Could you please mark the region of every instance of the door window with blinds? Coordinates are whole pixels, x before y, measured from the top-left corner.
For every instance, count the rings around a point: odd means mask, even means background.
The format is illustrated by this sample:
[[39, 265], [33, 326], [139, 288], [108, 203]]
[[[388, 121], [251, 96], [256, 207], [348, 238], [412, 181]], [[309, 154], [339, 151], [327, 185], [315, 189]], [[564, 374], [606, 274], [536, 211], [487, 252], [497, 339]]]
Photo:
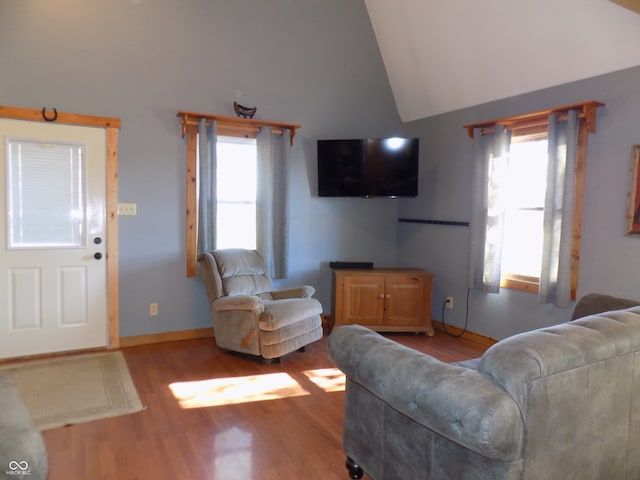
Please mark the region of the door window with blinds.
[[85, 146], [80, 145], [50, 142], [41, 142], [36, 140], [8, 138], [6, 147], [7, 157], [6, 167], [7, 197], [7, 249], [34, 248], [65, 248], [84, 247], [86, 234], [85, 201]]

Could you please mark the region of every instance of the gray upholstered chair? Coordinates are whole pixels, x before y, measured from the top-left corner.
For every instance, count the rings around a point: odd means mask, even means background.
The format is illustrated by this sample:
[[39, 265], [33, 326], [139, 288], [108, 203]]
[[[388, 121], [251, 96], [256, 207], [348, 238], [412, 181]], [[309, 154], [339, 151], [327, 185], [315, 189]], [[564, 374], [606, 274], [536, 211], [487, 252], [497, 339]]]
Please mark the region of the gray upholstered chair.
[[268, 361], [279, 358], [284, 355], [297, 350], [304, 350], [305, 346], [320, 339], [323, 334], [321, 319], [322, 307], [318, 300], [311, 298], [315, 291], [310, 285], [280, 290], [272, 290], [272, 283], [263, 260], [256, 251], [240, 249], [223, 249], [202, 253], [198, 259], [210, 304], [210, 313], [217, 345], [223, 349], [256, 356]]

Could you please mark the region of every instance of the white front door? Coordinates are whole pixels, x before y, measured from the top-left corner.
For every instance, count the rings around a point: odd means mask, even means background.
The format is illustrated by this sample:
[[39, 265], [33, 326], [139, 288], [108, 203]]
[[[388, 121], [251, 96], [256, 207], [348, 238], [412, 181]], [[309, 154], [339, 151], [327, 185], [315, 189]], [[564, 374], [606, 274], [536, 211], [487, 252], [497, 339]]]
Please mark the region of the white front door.
[[21, 356], [106, 346], [108, 341], [106, 250], [106, 207], [105, 194], [106, 145], [105, 130], [100, 128], [6, 119], [0, 119], [0, 183], [6, 187], [0, 196], [0, 349], [0, 358]]

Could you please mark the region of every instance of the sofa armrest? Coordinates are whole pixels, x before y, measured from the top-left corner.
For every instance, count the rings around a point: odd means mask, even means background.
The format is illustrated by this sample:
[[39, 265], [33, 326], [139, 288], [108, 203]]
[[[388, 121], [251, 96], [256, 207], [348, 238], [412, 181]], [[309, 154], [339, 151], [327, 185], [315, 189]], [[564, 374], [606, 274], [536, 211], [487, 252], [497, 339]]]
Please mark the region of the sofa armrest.
[[521, 458], [523, 446], [524, 426], [518, 406], [509, 395], [481, 373], [461, 366], [444, 363], [432, 357], [401, 345], [357, 324], [335, 328], [329, 339], [329, 355], [334, 364], [345, 373], [349, 380], [356, 382], [394, 409], [437, 434], [488, 458], [511, 461]]
[[232, 296], [220, 297], [211, 304], [211, 308], [217, 311], [236, 311], [240, 310], [249, 311], [262, 311], [264, 307], [262, 299], [260, 297], [253, 295], [240, 295], [236, 296]]
[[311, 286], [306, 285], [304, 286], [295, 287], [284, 289], [276, 290], [269, 292], [274, 300], [284, 299], [289, 298], [311, 298], [315, 292], [315, 288]]
[[[48, 456], [45, 443], [41, 433], [35, 426], [22, 396], [17, 386], [7, 375], [0, 373], [0, 478], [26, 478], [40, 480], [46, 479], [48, 472]], [[8, 465], [13, 461], [28, 463], [29, 475], [24, 477], [20, 475], [11, 477]], [[7, 469], [7, 477], [3, 472]], [[16, 473], [23, 473], [19, 469]]]

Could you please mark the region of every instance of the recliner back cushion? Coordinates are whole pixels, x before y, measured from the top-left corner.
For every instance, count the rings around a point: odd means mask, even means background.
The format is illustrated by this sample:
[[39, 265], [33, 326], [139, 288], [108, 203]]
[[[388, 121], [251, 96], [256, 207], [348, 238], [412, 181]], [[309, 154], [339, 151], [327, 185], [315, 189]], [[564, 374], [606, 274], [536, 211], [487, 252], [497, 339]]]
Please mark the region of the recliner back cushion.
[[226, 249], [213, 252], [213, 253], [222, 282], [222, 287], [224, 295], [230, 296], [237, 295], [250, 295], [263, 293], [271, 290], [272, 284], [270, 279], [266, 272], [266, 268], [262, 259], [255, 251], [239, 249]]

